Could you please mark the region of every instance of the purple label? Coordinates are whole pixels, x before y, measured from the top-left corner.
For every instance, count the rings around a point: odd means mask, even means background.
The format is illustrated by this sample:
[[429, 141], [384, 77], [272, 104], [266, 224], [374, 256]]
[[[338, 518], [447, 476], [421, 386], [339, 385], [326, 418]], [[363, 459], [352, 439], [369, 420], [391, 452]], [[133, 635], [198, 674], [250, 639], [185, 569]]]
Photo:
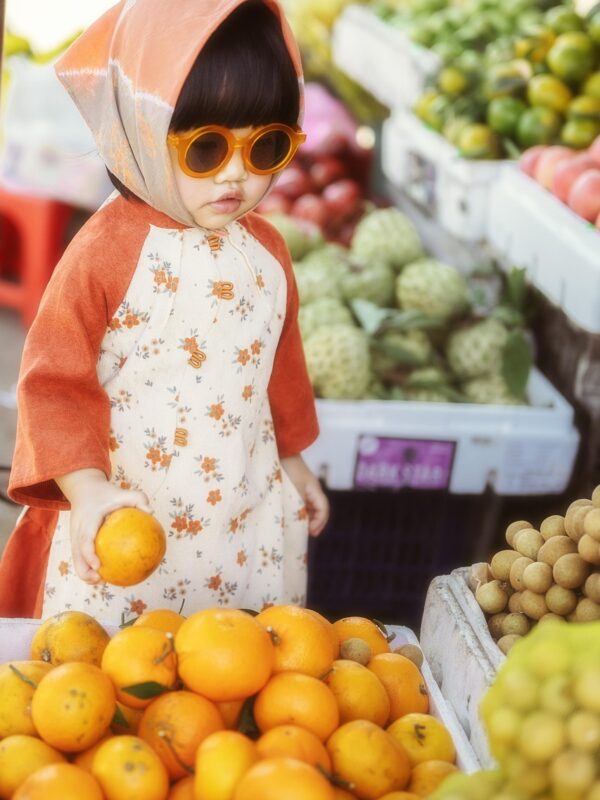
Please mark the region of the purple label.
[[359, 441], [354, 483], [356, 488], [384, 488], [397, 489], [404, 488], [444, 490], [448, 488], [452, 471], [456, 443], [449, 441], [439, 441], [387, 438], [363, 435]]

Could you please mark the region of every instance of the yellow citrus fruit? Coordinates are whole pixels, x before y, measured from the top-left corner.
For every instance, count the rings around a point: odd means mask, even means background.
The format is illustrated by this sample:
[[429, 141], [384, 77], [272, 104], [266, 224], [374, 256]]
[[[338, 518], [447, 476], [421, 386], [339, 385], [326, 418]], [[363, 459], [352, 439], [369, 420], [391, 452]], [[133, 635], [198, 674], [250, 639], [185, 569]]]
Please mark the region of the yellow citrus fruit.
[[357, 719], [364, 719], [369, 720], [384, 728], [390, 715], [390, 699], [384, 686], [377, 676], [371, 671], [357, 662], [348, 660], [338, 660], [333, 663], [332, 668], [325, 678], [325, 682], [334, 694], [337, 702], [340, 714], [340, 724]]
[[237, 786], [242, 778], [258, 760], [258, 755], [255, 744], [250, 739], [238, 732], [232, 731], [220, 731], [209, 736], [198, 746], [195, 763], [195, 775], [194, 786], [195, 796], [204, 800], [231, 800]]
[[104, 742], [112, 738], [113, 734], [109, 732], [105, 734], [91, 747], [77, 754], [73, 760], [73, 763], [90, 773], [91, 773], [93, 760], [97, 751]]
[[439, 760], [454, 763], [456, 757], [456, 753], [452, 738], [445, 726], [437, 719], [427, 714], [415, 713], [410, 713], [394, 721], [387, 730], [405, 750], [413, 766], [424, 761]]
[[109, 677], [94, 665], [81, 662], [69, 662], [55, 668], [42, 678], [32, 698], [32, 717], [38, 733], [48, 744], [62, 751], [76, 753], [87, 749], [97, 742], [108, 729], [116, 709], [115, 690]]
[[398, 743], [385, 731], [373, 723], [365, 720], [355, 720], [339, 727], [327, 741], [327, 748], [332, 759], [333, 771], [336, 776], [350, 783], [354, 792], [363, 800], [377, 800], [380, 796], [395, 790], [404, 789], [409, 781], [411, 769], [408, 757]]
[[169, 780], [166, 768], [159, 757], [147, 743], [138, 737], [125, 735], [113, 737], [102, 745], [96, 753], [92, 767], [92, 773], [100, 785], [106, 797], [112, 800], [131, 800], [131, 798], [143, 798], [143, 800], [166, 800], [169, 790]]
[[14, 734], [37, 735], [31, 715], [31, 701], [38, 682], [53, 668], [50, 664], [39, 661], [16, 661], [0, 665], [0, 739]]
[[425, 683], [417, 666], [409, 659], [399, 654], [393, 653], [384, 653], [375, 656], [369, 663], [368, 668], [380, 679], [387, 691], [391, 701], [390, 720], [392, 722], [406, 714], [416, 712], [426, 714], [429, 710], [429, 695]]
[[215, 704], [223, 719], [226, 729], [237, 730], [245, 700], [241, 699], [240, 700], [217, 702]]
[[283, 800], [334, 800], [333, 790], [330, 784], [314, 767], [295, 759], [283, 757], [261, 760], [246, 773], [238, 785], [232, 799], [234, 800]]
[[349, 792], [339, 787], [333, 786], [334, 796], [333, 800], [356, 800], [356, 795], [352, 794]]
[[174, 636], [177, 632], [185, 620], [185, 617], [178, 613], [169, 609], [156, 609], [142, 614], [134, 621], [133, 626], [138, 626], [149, 627], [161, 630], [166, 633], [170, 633]]
[[153, 515], [136, 508], [121, 508], [107, 515], [96, 536], [95, 543], [96, 553], [100, 561], [99, 574], [108, 583], [120, 586], [131, 586], [146, 580], [160, 564], [166, 551], [166, 538], [163, 528]]
[[301, 673], [285, 672], [273, 676], [257, 696], [254, 706], [254, 716], [259, 729], [263, 733], [277, 726], [289, 724], [299, 725], [314, 733], [322, 741], [326, 740], [339, 725], [339, 713], [336, 699], [327, 685], [316, 678]]
[[195, 755], [198, 747], [205, 738], [216, 731], [223, 730], [224, 723], [215, 705], [204, 697], [188, 691], [172, 691], [157, 697], [145, 710], [139, 725], [138, 736], [146, 741], [159, 755], [166, 767], [171, 780], [182, 778], [189, 774], [193, 769]]
[[288, 757], [295, 758], [315, 766], [319, 765], [326, 771], [331, 772], [331, 760], [325, 746], [317, 736], [308, 730], [297, 725], [283, 725], [272, 728], [262, 735], [256, 742], [256, 748], [260, 758]]
[[434, 792], [441, 783], [445, 780], [448, 775], [458, 771], [456, 766], [446, 761], [434, 760], [418, 763], [413, 769], [409, 785], [408, 790], [420, 797], [427, 797]]
[[239, 700], [252, 696], [264, 686], [272, 673], [274, 660], [274, 649], [269, 635], [251, 615], [241, 610], [216, 608], [200, 611], [193, 614], [183, 623], [176, 635], [175, 642], [179, 666], [179, 675], [188, 688], [216, 702]]
[[401, 791], [394, 791], [383, 796], [378, 800], [420, 800], [418, 795], [411, 792]]
[[190, 775], [181, 779], [172, 785], [167, 800], [197, 800], [194, 791], [194, 776]]
[[311, 615], [320, 621], [324, 626], [330, 639], [333, 651], [334, 660], [339, 657], [340, 642], [333, 624], [325, 617], [315, 610], [306, 608], [305, 610]]
[[149, 705], [153, 698], [140, 698], [130, 691], [125, 690], [142, 683], [155, 682], [168, 689], [174, 688], [177, 677], [177, 663], [172, 636], [154, 628], [144, 627], [126, 627], [113, 636], [105, 650], [102, 661], [102, 669], [112, 680], [117, 690], [117, 699], [126, 706], [137, 709], [144, 708]]
[[96, 780], [89, 773], [73, 764], [60, 763], [46, 766], [38, 770], [25, 780], [13, 796], [12, 800], [103, 800], [104, 796]]
[[347, 639], [355, 638], [359, 638], [365, 641], [369, 645], [373, 656], [383, 653], [390, 653], [390, 646], [386, 637], [379, 626], [369, 619], [356, 616], [339, 619], [333, 623], [334, 628], [337, 634], [340, 644]]
[[100, 667], [103, 652], [110, 638], [108, 633], [104, 629], [94, 618], [85, 613], [77, 611], [65, 611], [45, 620], [35, 633], [31, 645], [31, 658], [48, 662], [55, 666], [72, 661], [87, 662]]
[[114, 734], [134, 735], [138, 732], [139, 724], [144, 710], [130, 708], [117, 701], [117, 707], [115, 715], [111, 724], [111, 729]]
[[0, 799], [8, 800], [25, 780], [39, 769], [50, 764], [65, 762], [64, 756], [59, 752], [38, 738], [33, 736], [17, 734], [9, 736], [0, 741]]
[[319, 678], [324, 675], [331, 667], [334, 657], [334, 650], [331, 634], [321, 620], [303, 608], [290, 605], [270, 606], [258, 614], [256, 619], [269, 633], [272, 637], [275, 651], [274, 672], [292, 671], [299, 672]]

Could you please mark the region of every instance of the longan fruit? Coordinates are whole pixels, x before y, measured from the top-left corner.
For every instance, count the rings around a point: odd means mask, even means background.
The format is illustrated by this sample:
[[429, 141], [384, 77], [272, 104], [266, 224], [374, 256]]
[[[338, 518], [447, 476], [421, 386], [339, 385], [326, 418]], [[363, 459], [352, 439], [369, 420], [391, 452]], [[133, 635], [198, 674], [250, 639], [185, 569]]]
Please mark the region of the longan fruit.
[[600, 508], [592, 508], [585, 517], [584, 524], [584, 532], [600, 543]]
[[506, 615], [501, 624], [502, 631], [502, 635], [518, 635], [523, 636], [527, 634], [530, 628], [530, 621], [524, 613], [511, 613]]
[[529, 529], [533, 527], [530, 522], [524, 520], [520, 520], [509, 524], [506, 530], [505, 535], [506, 540], [510, 547], [514, 547], [514, 543], [513, 545], [515, 535], [520, 531], [524, 529]]
[[[565, 530], [568, 536], [576, 542], [583, 533], [582, 522], [589, 510], [593, 507], [591, 501], [587, 500], [577, 500], [570, 505], [565, 516]], [[581, 529], [581, 534], [577, 533]]]
[[565, 535], [564, 523], [565, 519], [562, 515], [551, 515], [542, 521], [540, 528], [540, 532], [542, 536], [546, 541], [553, 537], [561, 535]]
[[544, 542], [543, 538], [537, 530], [530, 528], [518, 532], [514, 539], [515, 549], [523, 556], [536, 560], [538, 552]]
[[597, 603], [600, 603], [600, 572], [594, 572], [586, 579], [583, 589], [585, 596]]
[[541, 617], [538, 621], [538, 625], [539, 624], [552, 621], [555, 622], [565, 622], [564, 617], [555, 613], [549, 612]]
[[576, 622], [590, 622], [600, 620], [600, 605], [596, 603], [588, 598], [583, 598], [578, 603], [573, 616]]
[[424, 658], [422, 650], [417, 645], [411, 644], [405, 644], [397, 648], [392, 652], [402, 655], [412, 661], [420, 670], [423, 664]]
[[524, 569], [522, 580], [525, 588], [539, 594], [544, 594], [552, 586], [553, 582], [552, 567], [546, 563], [537, 562], [529, 565]]
[[476, 591], [475, 595], [476, 599], [483, 611], [489, 614], [496, 614], [502, 612], [506, 607], [508, 600], [508, 595], [502, 588], [499, 581], [495, 580], [480, 585]]
[[509, 579], [510, 569], [515, 560], [520, 557], [519, 553], [513, 550], [502, 550], [495, 554], [491, 561], [490, 568], [494, 578], [502, 581], [506, 581]]
[[509, 614], [503, 613], [499, 613], [490, 617], [488, 621], [488, 628], [493, 639], [497, 640], [501, 638], [503, 634], [502, 624], [504, 620]]
[[572, 613], [575, 609], [577, 605], [577, 596], [575, 592], [570, 589], [555, 584], [547, 591], [545, 596], [546, 604], [550, 612], [562, 616], [566, 616]]
[[567, 536], [560, 535], [553, 537], [544, 543], [540, 549], [537, 556], [538, 560], [550, 565], [552, 567], [561, 556], [569, 553], [573, 553], [577, 552], [577, 546], [574, 541]]
[[510, 613], [518, 613], [522, 611], [521, 606], [521, 591], [515, 591], [509, 598], [508, 604], [508, 608]]
[[592, 494], [591, 500], [594, 506], [600, 507], [600, 485], [599, 484], [594, 490]]
[[578, 551], [580, 556], [588, 563], [596, 566], [600, 566], [600, 542], [597, 541], [588, 534], [584, 534], [578, 542]]
[[573, 589], [578, 588], [583, 585], [590, 572], [590, 565], [585, 562], [578, 553], [562, 555], [556, 562], [553, 568], [553, 576], [556, 583], [564, 588]]
[[522, 581], [524, 571], [527, 566], [534, 563], [533, 559], [522, 556], [515, 560], [515, 561], [511, 567], [510, 574], [510, 584], [516, 592], [524, 590], [523, 579]]
[[540, 620], [549, 610], [546, 604], [544, 595], [537, 594], [529, 590], [522, 591], [521, 602], [521, 606], [524, 613], [533, 620]]
[[523, 637], [517, 634], [510, 634], [502, 637], [497, 643], [498, 646], [502, 652], [506, 655], [519, 640], [523, 638]]

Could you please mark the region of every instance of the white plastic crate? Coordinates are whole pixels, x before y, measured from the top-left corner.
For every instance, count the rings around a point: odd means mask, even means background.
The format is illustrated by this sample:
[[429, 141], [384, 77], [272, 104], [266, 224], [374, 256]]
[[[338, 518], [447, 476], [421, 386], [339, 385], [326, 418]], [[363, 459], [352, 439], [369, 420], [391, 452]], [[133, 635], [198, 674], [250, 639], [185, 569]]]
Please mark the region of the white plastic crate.
[[384, 122], [382, 142], [382, 166], [384, 174], [390, 183], [404, 192], [451, 234], [464, 241], [477, 242], [486, 238], [489, 217], [488, 208], [492, 187], [501, 169], [502, 161], [478, 161], [461, 158], [454, 146], [438, 133], [424, 125], [415, 115], [407, 111], [397, 111]]
[[541, 373], [533, 369], [528, 388], [529, 406], [488, 406], [472, 404], [318, 400], [317, 405], [321, 432], [317, 441], [305, 453], [306, 460], [313, 471], [322, 478], [330, 489], [346, 490], [356, 488], [396, 488], [445, 489], [456, 494], [481, 494], [489, 486], [499, 495], [537, 495], [562, 492], [569, 482], [579, 443], [579, 435], [573, 423], [574, 410]]
[[546, 297], [563, 310], [574, 323], [587, 332], [600, 333], [600, 232], [578, 216], [560, 201], [513, 165], [505, 165], [493, 187], [488, 208], [488, 239], [507, 265], [514, 264], [526, 267], [529, 279]]
[[347, 7], [335, 23], [332, 41], [333, 57], [336, 65], [385, 105], [393, 109], [413, 106], [423, 92], [428, 77], [437, 73], [443, 62], [436, 53], [415, 44], [403, 33], [380, 19], [365, 6], [352, 5]]
[[462, 567], [454, 570], [448, 577], [451, 588], [468, 622], [490, 661], [497, 670], [506, 658], [490, 634], [485, 615], [476, 600], [474, 594], [471, 590], [468, 583], [471, 567]]

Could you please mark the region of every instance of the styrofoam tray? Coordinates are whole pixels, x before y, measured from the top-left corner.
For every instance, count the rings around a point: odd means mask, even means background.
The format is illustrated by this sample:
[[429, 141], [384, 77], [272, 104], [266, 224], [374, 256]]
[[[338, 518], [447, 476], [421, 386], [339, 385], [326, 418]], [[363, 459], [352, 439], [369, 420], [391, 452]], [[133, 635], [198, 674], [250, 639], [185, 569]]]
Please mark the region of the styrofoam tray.
[[493, 666], [497, 670], [506, 658], [490, 634], [485, 616], [468, 584], [469, 575], [471, 567], [462, 567], [452, 571], [449, 577], [449, 584], [468, 622]]
[[549, 192], [512, 165], [508, 169], [505, 165], [494, 184], [488, 208], [489, 221], [487, 226], [489, 240], [507, 265], [515, 264], [526, 267], [529, 280], [550, 300], [562, 309], [573, 322], [587, 332], [600, 333], [600, 232], [578, 216]]
[[415, 44], [403, 33], [380, 19], [365, 6], [352, 5], [347, 7], [337, 20], [333, 30], [332, 47], [334, 63], [385, 105], [392, 109], [407, 107], [412, 107], [424, 90], [427, 79], [438, 71], [443, 63], [436, 53]]
[[[471, 404], [399, 402], [389, 401], [317, 401], [320, 430], [320, 437], [304, 454], [309, 467], [332, 489], [346, 490], [355, 488], [357, 464], [367, 451], [381, 446], [382, 439], [396, 439], [420, 442], [454, 442], [454, 456], [447, 487], [452, 494], [481, 494], [489, 485], [498, 495], [513, 495], [561, 493], [569, 483], [579, 443], [579, 435], [573, 423], [574, 410], [545, 377], [535, 368], [531, 374], [528, 392], [531, 406], [487, 406]], [[405, 467], [384, 463], [381, 468], [387, 470]]]
[[462, 240], [476, 242], [486, 238], [489, 219], [488, 208], [491, 189], [499, 173], [503, 162], [495, 161], [477, 161], [461, 158], [454, 146], [438, 133], [424, 125], [415, 115], [407, 111], [396, 111], [384, 122], [382, 142], [382, 165], [384, 174], [391, 184], [400, 188], [415, 202], [436, 219], [444, 229]]

